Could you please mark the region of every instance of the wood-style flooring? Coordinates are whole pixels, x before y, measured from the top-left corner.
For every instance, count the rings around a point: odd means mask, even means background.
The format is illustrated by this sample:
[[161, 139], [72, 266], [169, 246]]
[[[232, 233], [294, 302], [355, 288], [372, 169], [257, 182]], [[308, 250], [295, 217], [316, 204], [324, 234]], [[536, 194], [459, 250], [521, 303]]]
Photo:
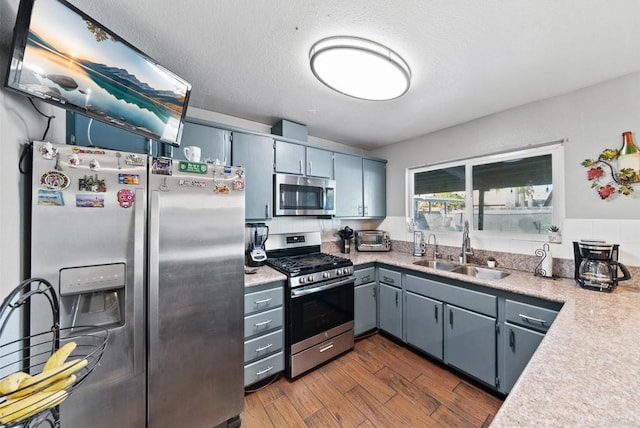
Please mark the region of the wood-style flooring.
[[245, 409], [241, 416], [243, 428], [278, 427], [485, 427], [489, 425], [502, 403], [501, 399], [437, 364], [379, 334], [357, 341], [354, 350], [323, 366], [293, 381], [281, 377], [271, 384], [255, 392], [245, 394]]

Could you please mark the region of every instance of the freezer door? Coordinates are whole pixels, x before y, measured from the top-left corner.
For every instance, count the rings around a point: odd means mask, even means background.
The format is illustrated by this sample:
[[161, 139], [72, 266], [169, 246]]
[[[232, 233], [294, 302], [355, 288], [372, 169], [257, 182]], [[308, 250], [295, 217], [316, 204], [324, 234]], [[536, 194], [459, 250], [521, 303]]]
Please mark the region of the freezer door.
[[[149, 217], [149, 285], [148, 426], [156, 428], [171, 427], [215, 426], [241, 413], [243, 406], [243, 309], [244, 198], [241, 181], [242, 173], [238, 168], [228, 174], [222, 169], [214, 180], [211, 165], [204, 165], [200, 174], [181, 174], [178, 160], [171, 166], [151, 167]], [[198, 165], [182, 163], [183, 169], [192, 169]], [[173, 172], [166, 176], [169, 167]]]
[[[82, 325], [100, 325], [109, 330], [110, 335], [103, 358], [96, 369], [61, 406], [61, 426], [70, 428], [85, 427], [99, 428], [124, 427], [138, 428], [145, 425], [145, 342], [144, 291], [147, 157], [92, 148], [63, 145], [46, 146], [37, 141], [34, 145], [31, 230], [31, 277], [44, 277], [51, 282], [58, 294], [61, 308], [61, 327], [75, 327], [74, 332], [88, 331]], [[51, 310], [37, 306], [34, 298], [30, 312], [31, 334], [50, 330], [52, 325]], [[129, 195], [123, 202], [123, 194]]]

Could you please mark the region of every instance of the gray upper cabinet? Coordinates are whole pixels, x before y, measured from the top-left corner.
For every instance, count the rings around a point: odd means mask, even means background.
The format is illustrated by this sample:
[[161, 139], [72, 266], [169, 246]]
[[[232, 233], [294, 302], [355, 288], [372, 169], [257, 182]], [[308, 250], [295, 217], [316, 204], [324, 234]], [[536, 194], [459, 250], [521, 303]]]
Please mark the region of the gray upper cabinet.
[[305, 171], [305, 146], [276, 140], [275, 143], [275, 172], [293, 174], [304, 175]]
[[184, 147], [191, 146], [198, 146], [201, 150], [201, 162], [212, 163], [217, 163], [227, 165], [231, 165], [231, 131], [221, 129], [201, 124], [185, 121], [180, 148], [173, 148], [173, 158], [181, 160], [186, 160], [184, 153]]
[[249, 220], [256, 220], [271, 219], [273, 211], [273, 138], [257, 135], [233, 132], [232, 165], [245, 167], [245, 180], [246, 184], [245, 193], [245, 218]]
[[362, 158], [359, 156], [346, 154], [336, 153], [335, 158], [336, 201], [336, 217], [363, 217], [363, 205], [362, 186], [363, 181], [362, 170]]
[[276, 140], [275, 145], [275, 172], [326, 178], [332, 179], [334, 166], [333, 163], [333, 152], [317, 148], [305, 146], [298, 144], [281, 141]]
[[354, 155], [335, 153], [336, 206], [336, 217], [355, 217], [382, 218], [386, 216], [386, 162], [367, 159]]
[[310, 176], [333, 179], [334, 175], [334, 161], [333, 152], [312, 147], [306, 147], [306, 175]]
[[378, 218], [386, 216], [386, 162], [384, 162], [368, 159], [363, 159], [363, 189], [364, 217], [374, 217]]

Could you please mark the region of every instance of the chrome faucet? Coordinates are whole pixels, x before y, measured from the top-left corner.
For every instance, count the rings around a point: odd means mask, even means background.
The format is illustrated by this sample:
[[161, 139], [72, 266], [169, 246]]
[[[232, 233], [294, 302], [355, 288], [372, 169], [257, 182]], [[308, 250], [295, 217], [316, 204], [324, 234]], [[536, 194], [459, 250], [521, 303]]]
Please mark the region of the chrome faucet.
[[431, 241], [431, 237], [433, 237], [433, 260], [436, 260], [438, 255], [439, 255], [438, 252], [437, 239], [435, 234], [431, 233], [428, 235], [427, 242], [427, 246], [429, 245]]
[[467, 255], [474, 255], [472, 247], [471, 249], [471, 244], [469, 234], [469, 221], [464, 221], [464, 227], [462, 245], [461, 251], [462, 255], [462, 263], [465, 264], [467, 263]]

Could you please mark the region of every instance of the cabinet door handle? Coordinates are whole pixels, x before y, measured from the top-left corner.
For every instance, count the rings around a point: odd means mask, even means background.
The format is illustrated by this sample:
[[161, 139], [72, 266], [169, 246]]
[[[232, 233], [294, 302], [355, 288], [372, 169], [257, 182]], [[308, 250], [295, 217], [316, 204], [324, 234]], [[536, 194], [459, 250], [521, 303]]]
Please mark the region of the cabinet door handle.
[[399, 294], [396, 290], [395, 303], [396, 307], [398, 307], [398, 304]]
[[263, 370], [256, 372], [256, 376], [260, 376], [266, 373], [267, 373], [273, 369], [273, 368], [274, 367], [270, 366], [269, 367]]
[[524, 321], [529, 322], [535, 322], [540, 324], [544, 326], [546, 322], [546, 320], [541, 319], [533, 317], [527, 316], [528, 315], [519, 314], [518, 316], [522, 318]]
[[363, 215], [362, 205], [358, 205], [358, 215]]
[[269, 204], [266, 204], [265, 207], [265, 217], [268, 218], [269, 218]]
[[434, 305], [435, 319], [437, 323], [438, 320], [438, 306], [436, 305]]
[[303, 174], [303, 161], [301, 160], [299, 160], [299, 168], [300, 174]]
[[513, 330], [511, 329], [510, 328], [509, 339], [509, 345], [512, 350], [515, 351], [515, 334]]
[[268, 320], [262, 322], [256, 323], [255, 322], [255, 327], [259, 327], [267, 325], [273, 322], [272, 321], [271, 319]]
[[312, 161], [309, 161], [308, 164], [308, 174], [312, 174]]
[[450, 315], [449, 318], [450, 326], [453, 327], [453, 312], [450, 308], [449, 315]]
[[258, 353], [268, 349], [274, 345], [272, 344], [268, 344], [268, 345], [258, 348], [255, 349], [256, 353]]
[[272, 300], [272, 298], [268, 298], [263, 300], [254, 301], [254, 304], [257, 305], [268, 303]]
[[363, 214], [364, 216], [368, 215], [368, 207], [366, 206], [364, 206]]

